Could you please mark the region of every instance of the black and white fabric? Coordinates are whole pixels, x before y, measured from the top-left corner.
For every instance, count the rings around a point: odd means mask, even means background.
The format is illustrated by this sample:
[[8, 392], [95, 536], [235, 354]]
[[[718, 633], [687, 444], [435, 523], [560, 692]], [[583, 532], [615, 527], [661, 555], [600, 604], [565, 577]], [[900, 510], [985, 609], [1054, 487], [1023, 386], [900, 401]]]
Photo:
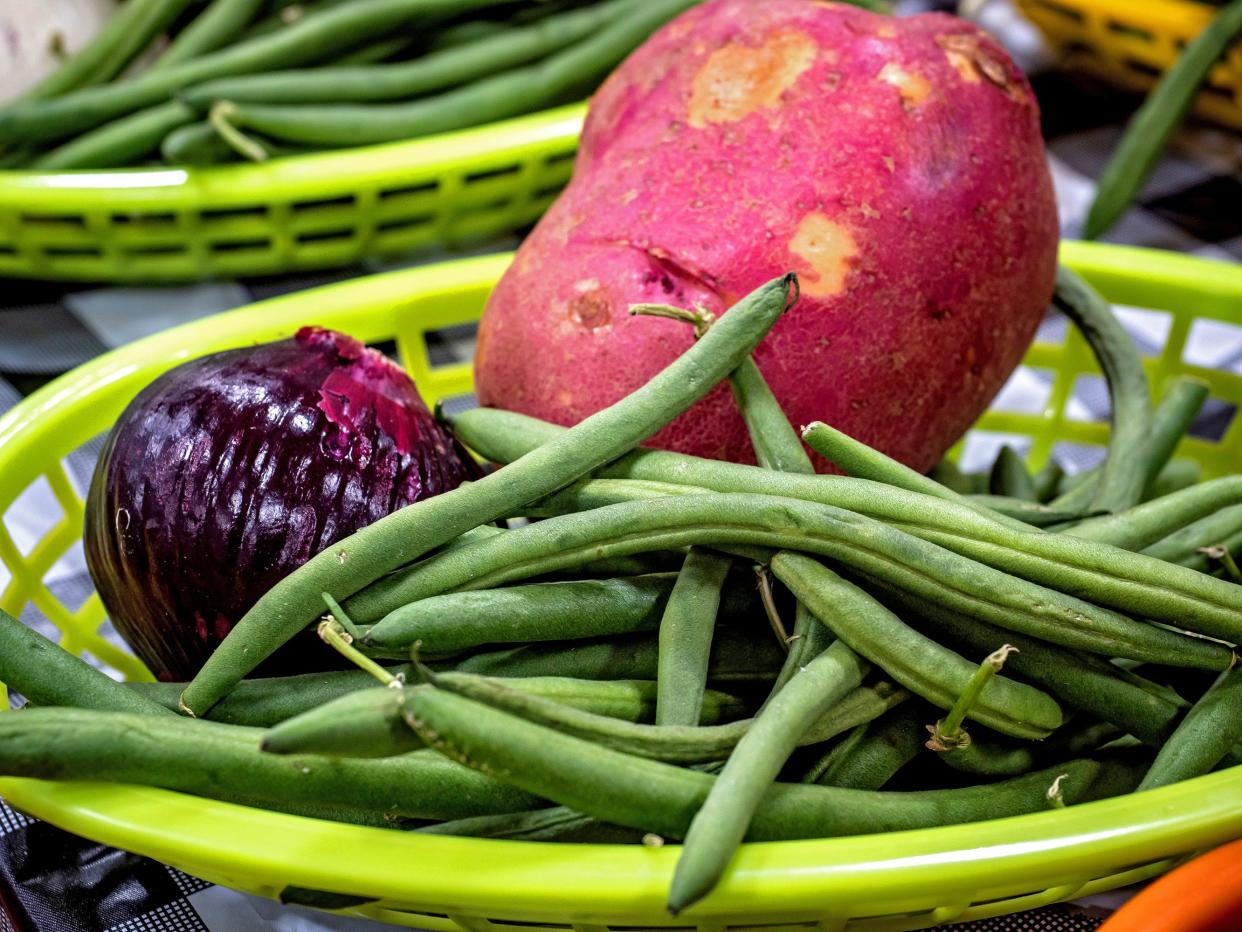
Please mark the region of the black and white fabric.
[[[204, 883], [155, 862], [87, 841], [17, 813], [0, 803], [0, 932], [202, 932], [311, 932], [382, 928], [376, 924], [277, 904]], [[110, 349], [159, 330], [265, 298], [381, 270], [379, 265], [368, 264], [328, 273], [167, 288], [86, 288], [0, 279], [0, 413], [54, 377]], [[1204, 124], [1192, 123], [1179, 131], [1137, 204], [1106, 239], [1235, 261], [1242, 259], [1242, 138]], [[981, 17], [1034, 73], [1065, 236], [1078, 235], [1099, 174], [1138, 100], [1086, 79], [1043, 69], [1048, 59], [1031, 30], [1005, 2], [986, 5]], [[978, 932], [1072, 932], [1094, 929], [1125, 894], [1114, 894], [964, 926]], [[51, 509], [50, 493], [35, 488], [3, 517], [22, 549], [38, 538]], [[1187, 348], [1195, 362], [1242, 372], [1242, 342], [1237, 331], [1222, 330]], [[53, 571], [52, 583], [68, 604], [78, 604], [91, 588], [80, 558], [66, 560]], [[1109, 408], [1104, 384], [1084, 379], [1071, 402], [1076, 418], [1105, 421]], [[464, 328], [442, 334], [431, 348], [436, 362], [469, 360], [473, 351], [473, 334]], [[1156, 350], [1165, 335], [1141, 310], [1120, 308], [1121, 319], [1144, 349]], [[1006, 399], [1047, 393], [1037, 376], [1022, 372], [1004, 389]], [[1194, 430], [1202, 436], [1220, 436], [1233, 412], [1208, 409]], [[84, 489], [93, 465], [94, 451], [87, 449], [71, 457], [70, 468]], [[995, 454], [995, 443], [968, 446], [965, 467], [982, 467]], [[48, 633], [49, 624], [28, 606], [22, 619]], [[1084, 450], [1068, 466], [1090, 466], [1092, 456]], [[1050, 337], [1066, 324], [1052, 317], [1044, 325]], [[489, 249], [513, 248], [516, 238], [489, 243]], [[0, 565], [0, 591], [8, 583], [6, 571]], [[423, 255], [410, 261], [434, 261], [443, 255]], [[935, 4], [906, 3], [906, 9]]]

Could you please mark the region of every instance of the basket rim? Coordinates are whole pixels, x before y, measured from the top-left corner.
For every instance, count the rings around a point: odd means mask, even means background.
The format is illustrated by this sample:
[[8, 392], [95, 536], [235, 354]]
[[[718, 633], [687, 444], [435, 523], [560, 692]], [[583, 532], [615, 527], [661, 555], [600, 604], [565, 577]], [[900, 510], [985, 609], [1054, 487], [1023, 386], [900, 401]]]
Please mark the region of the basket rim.
[[[81, 835], [212, 876], [246, 878], [246, 884], [276, 891], [286, 885], [429, 904], [459, 903], [465, 911], [537, 918], [552, 912], [584, 917], [660, 917], [678, 847], [563, 845], [413, 835], [280, 814], [148, 787], [0, 778], [0, 793], [24, 811]], [[874, 909], [878, 901], [895, 911], [1007, 896], [1065, 885], [1065, 898], [1092, 879], [1242, 836], [1242, 766], [1157, 790], [1051, 811], [957, 826], [842, 838], [746, 844], [719, 889], [689, 912], [689, 918], [715, 916], [800, 917]], [[179, 352], [182, 358], [212, 350], [197, 338], [206, 328], [248, 318], [245, 330], [282, 331], [296, 322], [310, 292], [298, 292], [183, 325], [112, 351], [46, 385], [0, 418], [0, 474], [30, 458], [22, 439], [44, 413], [91, 385], [131, 377], [145, 357]], [[1148, 249], [1072, 242], [1062, 244], [1062, 258], [1089, 277], [1171, 282], [1233, 301], [1242, 300], [1242, 270], [1230, 263]], [[394, 271], [313, 289], [314, 298], [339, 302], [350, 295], [400, 309], [419, 294], [445, 293], [495, 279], [511, 257], [504, 253]]]

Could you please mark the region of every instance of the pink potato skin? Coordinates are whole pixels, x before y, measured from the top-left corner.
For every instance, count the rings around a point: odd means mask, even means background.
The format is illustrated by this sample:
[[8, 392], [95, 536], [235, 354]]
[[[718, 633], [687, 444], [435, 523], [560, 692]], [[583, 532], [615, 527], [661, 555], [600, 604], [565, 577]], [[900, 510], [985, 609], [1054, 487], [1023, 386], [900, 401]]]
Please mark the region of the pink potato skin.
[[[626, 313], [632, 303], [702, 304], [717, 314], [761, 284], [791, 269], [799, 274], [802, 296], [755, 352], [755, 359], [794, 426], [821, 419], [919, 470], [927, 470], [984, 410], [1025, 352], [1051, 296], [1059, 228], [1035, 100], [1025, 79], [998, 45], [970, 23], [940, 13], [895, 20], [841, 4], [791, 0], [714, 0], [692, 9], [660, 30], [610, 77], [592, 101], [572, 182], [526, 240], [488, 302], [480, 330], [475, 370], [479, 402], [569, 425], [618, 400], [665, 366], [693, 341], [688, 325]], [[651, 446], [716, 458], [755, 462], [745, 427], [725, 385], [650, 439]]]

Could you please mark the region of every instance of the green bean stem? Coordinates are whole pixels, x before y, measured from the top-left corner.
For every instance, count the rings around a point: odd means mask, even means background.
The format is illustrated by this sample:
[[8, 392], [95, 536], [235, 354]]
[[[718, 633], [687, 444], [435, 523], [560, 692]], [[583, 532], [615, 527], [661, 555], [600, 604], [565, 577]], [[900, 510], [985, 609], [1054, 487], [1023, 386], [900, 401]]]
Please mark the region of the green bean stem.
[[1206, 694], [1192, 707], [1161, 749], [1139, 786], [1139, 790], [1151, 789], [1208, 773], [1242, 740], [1242, 666], [1223, 673]]
[[716, 885], [746, 834], [752, 817], [802, 736], [851, 690], [857, 688], [871, 666], [839, 640], [790, 679], [771, 699], [738, 743], [689, 826], [670, 887], [668, 906], [673, 915], [701, 898]]
[[1119, 144], [1099, 180], [1095, 198], [1088, 213], [1083, 236], [1093, 240], [1107, 232], [1131, 204], [1154, 167], [1162, 151], [1190, 105], [1197, 90], [1211, 69], [1242, 30], [1242, 0], [1234, 0], [1218, 11], [1210, 23], [1186, 47], [1157, 83], [1140, 108], [1130, 120]]
[[940, 752], [951, 752], [971, 746], [971, 736], [962, 727], [965, 718], [972, 713], [985, 686], [999, 673], [1009, 655], [1017, 651], [1011, 644], [1005, 644], [987, 656], [969, 680], [945, 717], [927, 728], [932, 737], [925, 743], [929, 749]]
[[559, 439], [532, 452], [517, 463], [458, 488], [408, 506], [334, 544], [272, 587], [229, 633], [182, 695], [183, 710], [191, 714], [203, 714], [255, 667], [314, 618], [321, 592], [329, 591], [342, 600], [388, 572], [521, 505], [546, 496], [634, 446], [698, 401], [744, 359], [796, 297], [796, 279], [791, 273], [760, 287], [728, 311], [710, 332], [645, 385], [613, 405], [583, 420]]
[[1052, 503], [1067, 510], [1089, 504], [1091, 510], [1118, 511], [1132, 506], [1140, 500], [1147, 478], [1144, 455], [1152, 419], [1151, 397], [1146, 375], [1134, 343], [1114, 315], [1111, 306], [1078, 275], [1064, 266], [1058, 266], [1054, 305], [1068, 317], [1082, 333], [1100, 365], [1109, 388], [1111, 404], [1111, 428], [1107, 457], [1101, 468], [1098, 488], [1084, 488]]
[[942, 709], [954, 709], [960, 696], [966, 694], [970, 718], [1006, 734], [1026, 738], [1042, 738], [1061, 725], [1061, 709], [1051, 697], [1036, 688], [1002, 677], [979, 677], [975, 665], [913, 630], [867, 593], [838, 576], [815, 559], [787, 552], [773, 556], [772, 571], [841, 639], [906, 688]]
[[169, 711], [157, 703], [132, 691], [0, 609], [0, 681], [19, 693], [34, 706], [69, 706], [98, 710], [163, 715]]

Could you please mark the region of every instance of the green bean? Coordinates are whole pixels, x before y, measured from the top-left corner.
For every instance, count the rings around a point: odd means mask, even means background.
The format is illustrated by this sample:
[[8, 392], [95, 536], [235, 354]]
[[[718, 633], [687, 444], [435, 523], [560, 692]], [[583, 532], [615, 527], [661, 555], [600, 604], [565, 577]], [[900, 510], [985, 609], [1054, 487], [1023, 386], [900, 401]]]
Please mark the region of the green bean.
[[922, 717], [925, 708], [911, 701], [871, 723], [861, 726], [813, 767], [802, 782], [860, 790], [879, 790], [903, 767], [914, 759], [922, 749], [925, 732]]
[[174, 129], [164, 137], [159, 146], [161, 158], [168, 164], [194, 166], [216, 165], [236, 160], [237, 155], [233, 150], [218, 134], [213, 126], [206, 122], [194, 122]]
[[1030, 530], [1020, 522], [1000, 514], [957, 493], [878, 451], [821, 422], [814, 422], [803, 428], [802, 435], [807, 444], [818, 453], [828, 459], [849, 475], [956, 503], [992, 521], [1022, 530]]
[[[1157, 560], [1069, 536], [1000, 527], [978, 513], [951, 502], [870, 481], [836, 476], [781, 475], [753, 467], [656, 450], [639, 450], [626, 455], [598, 472], [601, 477], [676, 482], [721, 492], [790, 496], [859, 512], [1011, 574], [1108, 606], [1233, 641], [1242, 640], [1242, 589]], [[454, 431], [470, 448], [494, 461], [506, 462], [562, 434], [565, 428], [509, 412], [478, 408], [451, 418]]]
[[161, 71], [172, 65], [195, 58], [224, 46], [237, 36], [251, 21], [265, 4], [267, 0], [212, 0], [204, 10], [185, 28], [180, 32], [152, 66], [151, 71]]
[[1109, 388], [1111, 403], [1111, 430], [1107, 457], [1101, 468], [1097, 487], [1083, 486], [1051, 504], [1065, 510], [1073, 510], [1089, 505], [1091, 510], [1117, 511], [1130, 507], [1140, 500], [1147, 478], [1143, 457], [1152, 418], [1150, 390], [1141, 360], [1132, 340], [1113, 314], [1111, 306], [1080, 277], [1064, 266], [1058, 266], [1054, 303], [1077, 327], [1086, 339], [1100, 365]]
[[1242, 475], [1229, 475], [1205, 482], [1138, 505], [1126, 511], [1084, 522], [1067, 533], [1131, 550], [1141, 550], [1163, 539], [1186, 525], [1242, 502]]
[[431, 97], [401, 103], [316, 105], [246, 103], [238, 104], [232, 120], [236, 126], [282, 140], [327, 147], [371, 144], [418, 137], [512, 117], [574, 98], [590, 89], [659, 26], [699, 0], [647, 0], [601, 28], [590, 37], [534, 64], [497, 73]]
[[110, 16], [103, 28], [93, 40], [58, 69], [19, 98], [19, 105], [55, 97], [88, 85], [105, 83], [117, 75], [186, 9], [193, 0], [129, 0]]
[[1203, 478], [1202, 466], [1196, 461], [1184, 458], [1177, 458], [1170, 461], [1159, 473], [1145, 492], [1145, 499], [1155, 499], [1201, 482]]
[[973, 494], [967, 497], [969, 501], [985, 507], [991, 511], [1007, 516], [1032, 527], [1042, 528], [1078, 520], [1084, 516], [1077, 512], [1060, 511], [1040, 503], [988, 493], [990, 494]]
[[[235, 686], [237, 682], [317, 615], [321, 592], [328, 591], [342, 600], [390, 571], [523, 504], [542, 498], [624, 452], [690, 407], [731, 371], [761, 338], [795, 298], [796, 278], [791, 274], [760, 287], [732, 308], [709, 333], [640, 389], [568, 430], [560, 440], [544, 446], [506, 469], [399, 510], [335, 544], [277, 583], [236, 625], [199, 672], [182, 697], [182, 708], [194, 715], [205, 712]], [[516, 532], [508, 532], [493, 539], [504, 540]]]
[[1057, 487], [1064, 475], [1064, 471], [1060, 464], [1055, 461], [1049, 461], [1041, 469], [1036, 472], [1032, 478], [1037, 502], [1047, 503], [1055, 496]]
[[946, 458], [941, 460], [928, 474], [928, 478], [940, 485], [948, 488], [952, 491], [962, 495], [981, 494], [987, 492], [987, 476], [978, 474], [967, 474], [962, 471], [955, 462]]
[[179, 717], [63, 709], [31, 709], [0, 716], [0, 774], [44, 779], [105, 781], [157, 786], [230, 802], [239, 797], [271, 804], [341, 805], [402, 818], [441, 819], [527, 810], [539, 804], [538, 799], [481, 774], [456, 766], [429, 750], [379, 760], [273, 755], [260, 752], [261, 731]]
[[733, 561], [722, 555], [692, 546], [659, 621], [656, 724], [667, 726], [694, 726], [700, 722], [702, 695], [706, 686], [710, 653], [721, 601], [721, 590]]
[[211, 79], [268, 70], [277, 63], [285, 67], [319, 61], [375, 35], [382, 35], [407, 23], [441, 18], [454, 12], [497, 5], [507, 0], [355, 0], [298, 22], [281, 31], [237, 44], [189, 61], [114, 84], [86, 88], [49, 100], [25, 100], [0, 110], [0, 141], [47, 142], [74, 135], [132, 112], [164, 102], [176, 92]]
[[[915, 538], [894, 527], [830, 506], [773, 496], [712, 493], [623, 503], [549, 519], [426, 561], [401, 581], [401, 602], [458, 589], [488, 588], [582, 562], [584, 556], [636, 552], [684, 544], [710, 545], [733, 552], [749, 547], [795, 549], [829, 557], [861, 571], [880, 575], [922, 597], [985, 620], [1083, 650], [1138, 659], [1220, 669], [1230, 666], [1233, 654], [1227, 647], [1139, 622], [1074, 597], [1018, 579]], [[1173, 568], [1158, 564], [1166, 573]]]
[[[1146, 450], [1142, 454], [1145, 476], [1143, 501], [1156, 496], [1157, 484], [1177, 445], [1184, 436], [1207, 396], [1208, 389], [1205, 383], [1193, 378], [1180, 377], [1175, 380], [1153, 412], [1146, 439]], [[1100, 480], [1101, 470], [1097, 467], [1070, 478], [1064, 492], [1074, 491], [1074, 495], [1084, 500], [1095, 494]], [[1185, 484], [1192, 484], [1200, 478], [1196, 472], [1195, 478]]]
[[418, 43], [415, 37], [406, 35], [398, 35], [376, 41], [340, 56], [334, 65], [341, 68], [379, 64], [409, 49]]
[[[532, 793], [604, 821], [645, 830], [667, 838], [682, 838], [717, 778], [709, 774], [628, 755], [566, 735], [450, 693], [423, 686], [411, 691], [409, 708], [414, 726], [433, 746], [456, 761], [497, 774]], [[1056, 773], [1068, 773], [1067, 802], [1074, 803], [1130, 791], [1138, 782], [1140, 770], [1129, 756], [1073, 761], [1054, 769], [983, 787], [903, 793], [876, 793], [800, 784], [777, 784], [769, 788], [756, 809], [747, 834], [749, 841], [838, 836], [953, 824], [1043, 810], [1048, 785]]]
[[1094, 239], [1107, 232], [1131, 204], [1154, 167], [1162, 151], [1190, 105], [1195, 93], [1211, 69], [1242, 31], [1242, 0], [1235, 0], [1218, 11], [1212, 20], [1186, 47], [1167, 71], [1129, 122], [1118, 146], [1100, 178], [1095, 196], [1084, 227], [1084, 239]]
[[1006, 444], [1002, 446], [995, 460], [989, 475], [989, 491], [994, 494], [1032, 502], [1036, 501], [1037, 497], [1033, 479], [1021, 457], [1013, 448]]
[[416, 833], [529, 841], [590, 843], [598, 844], [639, 843], [644, 834], [639, 830], [609, 824], [560, 806], [556, 806], [527, 812], [460, 819], [428, 825], [415, 830]]
[[1211, 560], [1202, 550], [1215, 545], [1222, 545], [1233, 551], [1242, 540], [1242, 504], [1228, 506], [1188, 524], [1145, 548], [1142, 552], [1147, 555], [1204, 572], [1210, 569]]
[[27, 626], [11, 615], [0, 609], [0, 680], [25, 697], [34, 706], [70, 706], [100, 710], [162, 715], [168, 711], [158, 704], [135, 693]]
[[671, 883], [668, 906], [674, 914], [701, 898], [716, 885], [746, 834], [752, 818], [801, 738], [850, 691], [858, 687], [871, 666], [839, 640], [790, 679], [770, 700], [739, 742], [691, 822]]
[[796, 602], [795, 619], [786, 660], [773, 686], [773, 695], [794, 675], [832, 644], [835, 638], [830, 629], [826, 626], [801, 602]]
[[[436, 676], [435, 685], [515, 715], [591, 741], [596, 744], [644, 757], [678, 763], [692, 764], [724, 759], [765, 714], [756, 719], [744, 719], [721, 725], [701, 726], [639, 724], [597, 715], [511, 688], [489, 678], [459, 676], [448, 680]], [[874, 718], [902, 700], [905, 695], [895, 690], [855, 687], [847, 690], [826, 706], [818, 699], [813, 720], [789, 739], [796, 745], [819, 743]], [[786, 708], [786, 719], [797, 718]]]
[[505, 29], [494, 37], [396, 64], [350, 67], [329, 67], [271, 72], [218, 79], [188, 89], [182, 97], [201, 112], [219, 100], [273, 104], [387, 100], [409, 98], [454, 86], [533, 61], [583, 39], [615, 19], [632, 0], [612, 0], [518, 29]]
[[[658, 661], [658, 641], [647, 634], [625, 637], [566, 643], [534, 644], [502, 650], [476, 653], [466, 658], [452, 661], [449, 668], [463, 672], [500, 677], [569, 676], [590, 680], [629, 679], [655, 680]], [[707, 681], [718, 685], [772, 682], [784, 658], [783, 654], [770, 637], [759, 640], [723, 629], [713, 640]]]
[[[975, 665], [906, 626], [898, 617], [862, 590], [844, 580], [817, 561], [799, 554], [783, 553], [773, 557], [772, 571], [840, 638], [906, 688], [940, 708], [951, 709], [975, 673]], [[1055, 700], [1037, 689], [999, 676], [988, 681], [970, 712], [970, 718], [1006, 734], [1027, 738], [1043, 738], [1061, 724], [1061, 712]]]
[[994, 777], [1016, 776], [1037, 769], [1055, 765], [1058, 761], [1090, 754], [1121, 735], [1120, 729], [1108, 722], [1088, 721], [1082, 724], [1071, 722], [1038, 745], [1022, 744], [973, 738], [969, 744], [939, 755], [942, 762], [957, 771], [981, 776]]
[[132, 164], [139, 161], [157, 149], [168, 134], [194, 121], [195, 112], [179, 100], [153, 106], [105, 124], [55, 148], [39, 156], [32, 164], [32, 168], [46, 171], [114, 167]]
[[407, 753], [426, 746], [402, 719], [403, 690], [392, 686], [376, 686], [344, 695], [320, 707], [286, 720], [265, 733], [260, 746], [263, 751], [276, 754], [311, 754], [360, 758], [387, 758]]
[[1156, 759], [1138, 787], [1140, 791], [1159, 787], [1208, 773], [1225, 758], [1242, 738], [1242, 668], [1235, 668], [1223, 674], [1206, 694], [1195, 703], [1158, 753]]
[[975, 650], [986, 650], [1000, 639], [1007, 640], [1019, 649], [1007, 662], [1014, 673], [1040, 686], [1062, 702], [1115, 725], [1147, 743], [1159, 744], [1168, 736], [1179, 713], [1177, 704], [1139, 684], [1141, 679], [1092, 656], [1066, 650], [1036, 639], [1015, 634], [895, 593], [890, 589], [887, 596], [904, 609], [908, 618], [921, 618], [937, 634]]
[[535, 583], [512, 587], [445, 594], [415, 601], [392, 612], [366, 630], [361, 644], [368, 655], [393, 658], [407, 657], [414, 642], [421, 642], [420, 653], [423, 657], [448, 656], [482, 646], [607, 636], [656, 629], [678, 577], [672, 574], [655, 574], [628, 578], [596, 579]]

